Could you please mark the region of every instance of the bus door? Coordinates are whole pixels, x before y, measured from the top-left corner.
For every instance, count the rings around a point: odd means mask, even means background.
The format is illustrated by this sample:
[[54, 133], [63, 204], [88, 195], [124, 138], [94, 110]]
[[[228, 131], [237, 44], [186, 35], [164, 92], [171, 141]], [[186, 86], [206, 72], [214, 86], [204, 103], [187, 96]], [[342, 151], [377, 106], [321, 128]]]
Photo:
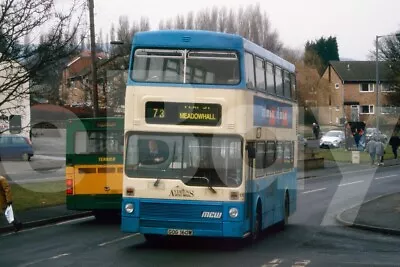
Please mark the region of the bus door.
[[106, 179], [106, 186], [105, 188], [109, 194], [121, 194], [122, 190], [123, 168], [123, 148], [124, 150], [123, 144], [124, 140], [123, 133], [119, 132], [109, 132], [107, 136], [106, 149], [107, 155], [105, 159], [106, 161], [107, 172]]
[[253, 142], [247, 142], [244, 156], [246, 164], [245, 165], [245, 174], [246, 187], [245, 192], [246, 190], [245, 201], [245, 205], [246, 211], [245, 209], [246, 218], [249, 223], [249, 229], [252, 230], [253, 223], [253, 215], [254, 189], [254, 168], [255, 154], [256, 156], [255, 149], [255, 143]]

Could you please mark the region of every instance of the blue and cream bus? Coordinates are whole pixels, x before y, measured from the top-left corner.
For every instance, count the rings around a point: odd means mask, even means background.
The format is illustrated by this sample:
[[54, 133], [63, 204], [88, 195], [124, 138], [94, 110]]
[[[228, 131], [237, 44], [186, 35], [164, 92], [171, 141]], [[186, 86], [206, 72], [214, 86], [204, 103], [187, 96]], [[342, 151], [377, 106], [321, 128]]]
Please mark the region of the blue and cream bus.
[[256, 240], [262, 230], [274, 224], [284, 225], [288, 223], [288, 217], [296, 211], [297, 130], [297, 108], [295, 86], [295, 66], [257, 45], [237, 35], [204, 31], [174, 30], [138, 32], [133, 39], [125, 103], [125, 142], [123, 184], [122, 219], [121, 227], [123, 232], [144, 234], [146, 239], [152, 241], [171, 235], [241, 238], [251, 237]]

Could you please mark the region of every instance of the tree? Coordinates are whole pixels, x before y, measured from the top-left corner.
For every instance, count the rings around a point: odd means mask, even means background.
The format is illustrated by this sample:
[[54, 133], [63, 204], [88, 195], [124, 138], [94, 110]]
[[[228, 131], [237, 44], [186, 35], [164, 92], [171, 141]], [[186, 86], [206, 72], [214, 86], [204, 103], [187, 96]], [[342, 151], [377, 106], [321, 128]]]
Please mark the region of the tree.
[[[15, 101], [19, 103], [19, 99], [24, 98], [27, 94], [31, 94], [32, 88], [39, 86], [39, 85], [48, 88], [58, 96], [58, 85], [60, 80], [63, 62], [76, 52], [79, 46], [76, 42], [77, 30], [80, 25], [83, 21], [86, 10], [86, 1], [74, 0], [66, 12], [56, 11], [54, 0], [3, 0], [0, 9], [0, 73], [1, 77], [0, 88], [0, 111], [3, 115], [8, 112], [2, 110], [6, 103]], [[51, 30], [41, 35], [39, 44], [30, 43], [29, 33], [35, 32], [45, 27]], [[25, 44], [20, 44], [19, 40], [25, 40]]]
[[305, 63], [314, 67], [316, 63], [315, 54], [320, 58], [320, 65], [316, 66], [321, 77], [323, 73], [331, 60], [339, 60], [338, 46], [336, 37], [331, 36], [327, 38], [322, 37], [315, 41], [307, 41], [305, 47], [305, 52], [306, 56], [305, 59]]
[[[240, 7], [237, 12], [232, 8], [228, 10], [226, 7], [220, 7], [214, 6], [211, 8], [206, 8], [199, 10], [195, 15], [192, 11], [187, 14], [186, 19], [186, 29], [193, 29], [215, 31], [238, 34], [269, 50], [274, 53], [280, 54], [283, 48], [283, 44], [279, 39], [279, 35], [276, 30], [273, 30], [266, 12], [262, 13], [259, 4], [246, 6], [246, 8]], [[173, 24], [171, 19], [168, 19], [166, 23], [161, 20], [159, 23], [159, 29], [182, 29], [182, 22], [184, 19], [182, 16], [178, 15], [175, 19]]]
[[395, 93], [391, 93], [390, 98], [388, 98], [389, 102], [395, 106], [400, 107], [400, 30], [395, 38], [394, 36], [385, 38], [380, 42], [379, 47], [379, 60], [387, 63], [386, 68], [382, 69], [380, 73], [386, 72], [387, 77], [386, 78], [390, 81], [391, 85], [390, 85], [395, 91]]

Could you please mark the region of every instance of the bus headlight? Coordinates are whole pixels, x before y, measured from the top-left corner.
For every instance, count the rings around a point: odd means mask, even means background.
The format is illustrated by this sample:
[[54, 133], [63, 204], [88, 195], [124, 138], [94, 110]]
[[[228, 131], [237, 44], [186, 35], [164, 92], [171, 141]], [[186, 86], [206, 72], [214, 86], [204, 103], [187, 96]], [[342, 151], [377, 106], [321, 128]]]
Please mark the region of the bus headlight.
[[131, 213], [134, 211], [134, 205], [131, 203], [127, 203], [125, 206], [125, 211], [130, 214]]
[[238, 215], [238, 209], [236, 208], [232, 208], [229, 210], [229, 214], [231, 218], [236, 218]]

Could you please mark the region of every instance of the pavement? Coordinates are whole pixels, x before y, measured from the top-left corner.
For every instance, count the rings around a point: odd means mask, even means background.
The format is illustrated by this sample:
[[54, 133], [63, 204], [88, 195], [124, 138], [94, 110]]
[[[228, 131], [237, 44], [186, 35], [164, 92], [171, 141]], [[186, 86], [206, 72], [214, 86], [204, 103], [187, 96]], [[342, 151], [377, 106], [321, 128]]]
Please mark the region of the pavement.
[[[58, 206], [47, 207], [27, 210], [19, 212], [15, 210], [15, 215], [23, 224], [25, 229], [30, 228], [42, 226], [49, 224], [85, 217], [91, 216], [93, 214], [90, 212], [75, 211], [67, 210], [66, 205], [56, 205]], [[7, 223], [5, 216], [1, 216], [0, 223], [0, 233], [3, 233], [13, 231], [13, 227]]]
[[396, 193], [381, 196], [345, 210], [337, 215], [337, 220], [347, 226], [389, 234], [396, 234], [400, 235], [400, 192]]

